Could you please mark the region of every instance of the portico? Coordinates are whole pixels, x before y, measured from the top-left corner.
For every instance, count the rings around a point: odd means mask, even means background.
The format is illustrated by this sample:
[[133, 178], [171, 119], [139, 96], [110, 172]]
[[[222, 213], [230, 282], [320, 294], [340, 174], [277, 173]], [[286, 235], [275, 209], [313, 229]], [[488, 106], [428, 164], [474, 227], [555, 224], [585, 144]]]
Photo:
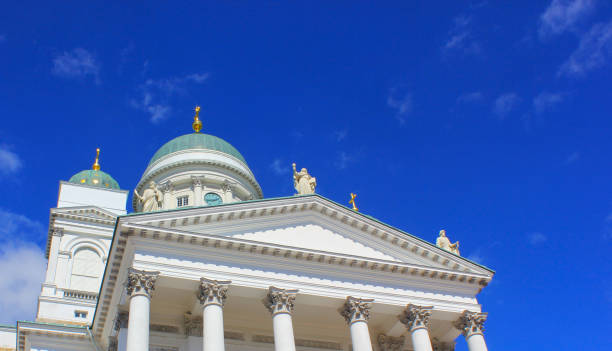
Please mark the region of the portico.
[[[492, 272], [423, 241], [347, 209], [317, 195], [312, 195], [202, 208], [125, 216], [119, 219], [108, 264], [115, 269], [106, 271], [93, 330], [98, 340], [115, 340], [120, 351], [125, 344], [128, 350], [257, 350], [261, 349], [290, 350], [408, 350], [428, 351], [454, 347], [454, 339], [463, 332], [472, 351], [487, 350], [481, 327], [487, 314], [482, 314], [475, 296], [492, 277]], [[152, 282], [147, 296], [137, 295], [129, 290], [133, 283]], [[114, 320], [129, 312], [128, 332], [122, 334]], [[327, 246], [316, 249], [316, 239], [321, 235], [328, 235]], [[295, 242], [297, 235], [310, 242], [310, 246]], [[132, 319], [140, 326], [132, 329]]]

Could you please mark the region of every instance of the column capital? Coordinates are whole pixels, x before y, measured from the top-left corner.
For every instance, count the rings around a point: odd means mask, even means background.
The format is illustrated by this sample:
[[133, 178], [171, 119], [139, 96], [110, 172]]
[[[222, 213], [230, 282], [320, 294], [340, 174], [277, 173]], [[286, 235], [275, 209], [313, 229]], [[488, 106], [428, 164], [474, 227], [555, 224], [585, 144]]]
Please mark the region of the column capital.
[[344, 305], [339, 311], [349, 325], [356, 322], [360, 321], [367, 322], [369, 319], [369, 315], [371, 304], [375, 299], [362, 299], [350, 296], [348, 296], [345, 301]]
[[385, 334], [379, 334], [377, 341], [380, 351], [401, 351], [404, 344], [404, 337], [392, 337]]
[[200, 284], [198, 294], [198, 298], [201, 304], [205, 307], [208, 305], [215, 304], [223, 307], [227, 296], [227, 292], [229, 285], [232, 281], [220, 281], [207, 279], [202, 277], [200, 280]]
[[465, 310], [461, 315], [457, 321], [455, 321], [454, 326], [461, 331], [465, 338], [478, 334], [483, 335], [484, 329], [484, 323], [486, 320], [488, 313], [472, 312]]
[[433, 307], [434, 306], [421, 306], [409, 304], [400, 316], [399, 315], [400, 322], [404, 324], [411, 332], [418, 329], [429, 329], [429, 321]]
[[194, 187], [201, 187], [202, 185], [202, 178], [197, 176], [191, 176], [192, 183]]
[[121, 311], [117, 313], [114, 323], [114, 327], [113, 325], [115, 331], [118, 331], [122, 328], [126, 328], [128, 327], [129, 313], [126, 311]]
[[273, 316], [280, 313], [285, 313], [292, 314], [294, 309], [294, 302], [297, 295], [298, 289], [283, 289], [272, 286], [270, 286], [266, 297], [263, 301], [265, 306]]
[[160, 190], [164, 193], [166, 193], [170, 192], [174, 190], [174, 186], [172, 182], [169, 180], [168, 180], [161, 185], [161, 189]]
[[141, 295], [146, 296], [150, 298], [150, 293], [154, 290], [156, 282], [160, 272], [156, 271], [150, 271], [138, 270], [131, 267], [128, 270], [128, 280], [126, 286], [127, 292], [130, 297]]

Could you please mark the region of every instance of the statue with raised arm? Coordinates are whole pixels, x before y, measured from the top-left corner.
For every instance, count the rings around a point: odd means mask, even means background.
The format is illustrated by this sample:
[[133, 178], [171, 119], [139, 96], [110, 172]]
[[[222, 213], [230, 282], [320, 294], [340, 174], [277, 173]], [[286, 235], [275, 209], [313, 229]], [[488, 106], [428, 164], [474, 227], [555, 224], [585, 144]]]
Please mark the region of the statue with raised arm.
[[145, 189], [141, 196], [136, 189], [134, 193], [138, 200], [141, 205], [141, 212], [147, 212], [156, 211], [162, 208], [163, 197], [162, 193], [158, 188], [154, 181], [149, 181], [149, 187]]
[[446, 237], [446, 233], [445, 230], [440, 230], [439, 235], [439, 236], [436, 241], [436, 246], [441, 248], [447, 251], [451, 252], [455, 254], [460, 255], [459, 250], [459, 242], [453, 243]]
[[315, 177], [310, 176], [306, 168], [302, 168], [300, 172], [296, 172], [296, 164], [292, 163], [293, 171], [294, 186], [296, 190], [298, 195], [312, 194], [315, 193], [315, 188], [317, 184]]

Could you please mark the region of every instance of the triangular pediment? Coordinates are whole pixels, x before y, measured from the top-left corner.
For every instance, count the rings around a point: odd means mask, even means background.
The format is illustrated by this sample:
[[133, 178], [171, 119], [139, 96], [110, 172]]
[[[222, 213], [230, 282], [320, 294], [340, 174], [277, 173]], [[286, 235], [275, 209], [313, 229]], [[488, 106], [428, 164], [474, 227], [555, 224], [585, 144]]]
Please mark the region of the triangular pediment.
[[306, 196], [290, 198], [266, 200], [211, 207], [204, 207], [145, 214], [127, 218], [129, 222], [147, 227], [149, 232], [156, 226], [161, 232], [166, 229], [199, 235], [212, 236], [228, 240], [239, 240], [264, 246], [282, 247], [291, 250], [303, 250], [364, 260], [380, 261], [384, 264], [403, 264], [435, 269], [492, 276], [493, 271], [439, 248], [428, 242], [332, 202], [320, 196]]
[[79, 206], [77, 207], [71, 207], [59, 208], [53, 209], [53, 213], [57, 215], [68, 215], [77, 216], [85, 218], [103, 220], [109, 220], [113, 221], [116, 220], [117, 216], [111, 212], [98, 207], [92, 206]]

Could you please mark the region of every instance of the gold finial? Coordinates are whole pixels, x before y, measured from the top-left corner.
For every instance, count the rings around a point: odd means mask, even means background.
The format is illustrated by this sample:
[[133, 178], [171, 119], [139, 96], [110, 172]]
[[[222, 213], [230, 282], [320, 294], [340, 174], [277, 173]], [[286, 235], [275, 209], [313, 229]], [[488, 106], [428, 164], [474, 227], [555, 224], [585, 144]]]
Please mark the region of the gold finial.
[[97, 148], [96, 151], [96, 156], [95, 161], [92, 167], [93, 170], [99, 171], [100, 169], [99, 160], [100, 148]]
[[202, 123], [199, 118], [200, 105], [195, 107], [195, 112], [194, 121], [192, 125], [193, 129], [196, 133], [199, 133], [201, 131], [202, 127]]
[[357, 207], [355, 201], [355, 199], [357, 195], [358, 194], [350, 193], [351, 199], [349, 202], [349, 204], [352, 204], [353, 208], [351, 208], [355, 211], [359, 211]]

